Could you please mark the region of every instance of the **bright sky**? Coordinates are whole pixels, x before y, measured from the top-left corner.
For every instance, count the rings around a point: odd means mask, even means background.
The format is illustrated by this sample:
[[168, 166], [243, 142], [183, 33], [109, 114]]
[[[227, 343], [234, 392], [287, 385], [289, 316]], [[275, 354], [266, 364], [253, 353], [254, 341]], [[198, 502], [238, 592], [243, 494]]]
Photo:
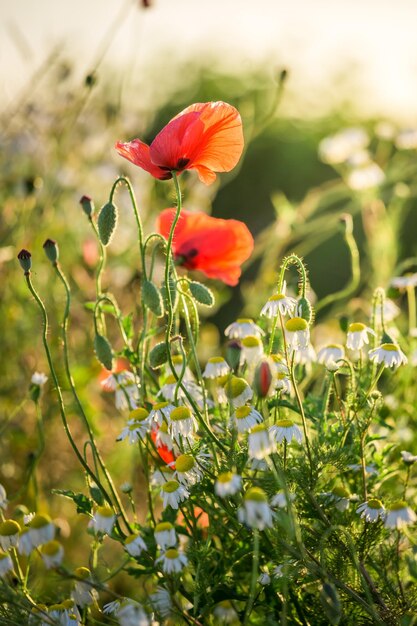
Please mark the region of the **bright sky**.
[[417, 0], [252, 0], [153, 0], [153, 8], [140, 10], [140, 0], [19, 0], [0, 0], [0, 59], [0, 96], [6, 104], [12, 100], [55, 44], [64, 45], [70, 57], [76, 60], [80, 70], [85, 71], [94, 64], [103, 41], [124, 7], [122, 22], [105, 57], [105, 62], [138, 73], [163, 52], [169, 72], [168, 62], [174, 66], [176, 58], [204, 58], [207, 50], [215, 51], [225, 68], [237, 69], [249, 67], [261, 62], [273, 68], [284, 65], [291, 69], [290, 89], [302, 97], [304, 107], [340, 97], [348, 75], [354, 76], [354, 82], [350, 88], [350, 95], [366, 113], [397, 117], [407, 124], [417, 124]]

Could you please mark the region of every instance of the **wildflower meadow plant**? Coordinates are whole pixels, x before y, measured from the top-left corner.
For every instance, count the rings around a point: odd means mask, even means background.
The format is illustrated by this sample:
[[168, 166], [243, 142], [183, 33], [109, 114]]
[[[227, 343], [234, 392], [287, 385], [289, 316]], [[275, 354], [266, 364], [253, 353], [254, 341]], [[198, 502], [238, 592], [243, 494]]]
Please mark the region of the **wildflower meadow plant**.
[[[40, 504], [34, 515], [18, 517], [18, 500], [0, 484], [0, 578], [2, 623], [55, 624], [208, 624], [413, 624], [417, 608], [417, 573], [414, 498], [414, 452], [401, 450], [384, 396], [386, 387], [396, 386], [399, 401], [416, 377], [407, 356], [415, 346], [385, 325], [385, 290], [379, 287], [372, 296], [370, 320], [362, 311], [341, 326], [337, 339], [329, 335], [315, 344], [315, 318], [306, 266], [300, 257], [291, 253], [281, 261], [274, 288], [253, 319], [240, 317], [225, 329], [225, 351], [202, 362], [199, 356], [201, 311], [216, 304], [212, 290], [193, 275], [194, 271], [232, 286], [238, 283], [242, 265], [253, 251], [253, 238], [245, 224], [235, 219], [219, 219], [184, 209], [180, 182], [184, 171], [195, 170], [203, 184], [213, 183], [218, 173], [232, 170], [243, 152], [242, 122], [238, 110], [223, 101], [193, 104], [173, 118], [148, 146], [139, 139], [115, 145], [118, 153], [175, 191], [176, 206], [160, 212], [155, 232], [146, 233], [131, 181], [122, 175], [115, 181], [98, 214], [87, 195], [80, 201], [99, 246], [95, 301], [91, 305], [92, 350], [104, 370], [102, 389], [114, 395], [115, 408], [124, 420], [114, 445], [121, 459], [133, 450], [132, 463], [142, 470], [145, 484], [138, 497], [134, 484], [118, 485], [110, 473], [83, 394], [74, 383], [68, 332], [72, 290], [59, 260], [58, 244], [49, 238], [43, 247], [66, 298], [61, 324], [63, 359], [62, 367], [50, 341], [48, 312], [32, 275], [32, 253], [22, 249], [18, 257], [29, 293], [42, 318], [42, 339], [49, 371], [32, 375], [31, 391], [39, 419], [39, 437], [43, 437], [42, 402], [55, 402], [62, 426], [85, 481], [85, 490], [59, 489], [55, 495], [73, 500], [78, 518], [67, 522], [85, 533], [86, 550], [83, 562], [74, 562], [56, 525]], [[120, 217], [114, 198], [121, 187], [127, 187], [136, 223], [141, 282], [135, 311], [122, 311], [113, 293], [103, 284], [107, 249], [116, 238]], [[367, 134], [351, 129], [322, 143], [321, 154], [326, 163], [342, 163], [368, 144]], [[355, 251], [350, 215], [344, 218], [347, 244]], [[294, 269], [298, 276], [298, 287], [286, 294]], [[79, 416], [83, 434], [75, 436], [74, 413]], [[52, 577], [49, 590], [38, 584], [39, 577]], [[417, 283], [402, 283], [410, 298]]]

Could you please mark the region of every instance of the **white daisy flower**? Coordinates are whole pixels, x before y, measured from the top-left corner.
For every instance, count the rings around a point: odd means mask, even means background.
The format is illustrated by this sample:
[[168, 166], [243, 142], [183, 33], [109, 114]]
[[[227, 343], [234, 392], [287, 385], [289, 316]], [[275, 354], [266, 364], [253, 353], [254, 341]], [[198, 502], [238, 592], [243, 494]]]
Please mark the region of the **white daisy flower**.
[[140, 556], [142, 552], [148, 550], [145, 542], [139, 533], [135, 533], [126, 537], [124, 544], [124, 548], [129, 555], [134, 557], [136, 556]]
[[401, 455], [402, 459], [405, 464], [410, 465], [414, 464], [417, 460], [417, 455], [412, 455], [410, 452], [406, 451], [401, 451]]
[[177, 544], [177, 537], [174, 526], [169, 522], [160, 522], [155, 526], [154, 533], [155, 538], [157, 545], [164, 550], [173, 547]]
[[189, 441], [192, 441], [197, 430], [197, 423], [190, 409], [185, 406], [179, 406], [171, 411], [170, 416], [169, 432], [174, 441], [177, 441], [183, 438]]
[[151, 477], [151, 485], [155, 487], [160, 486], [173, 479], [173, 471], [170, 467], [166, 466], [161, 466], [160, 468], [154, 471]]
[[115, 600], [113, 601], [108, 603], [103, 606], [102, 612], [107, 615], [116, 614], [121, 604], [120, 600]]
[[201, 481], [203, 477], [203, 473], [201, 469], [201, 465], [198, 464], [192, 455], [188, 454], [180, 454], [175, 461], [175, 470], [174, 475], [176, 480], [187, 487], [189, 487]]
[[172, 612], [173, 607], [170, 594], [165, 588], [157, 587], [156, 591], [150, 595], [150, 600], [152, 607], [156, 612], [160, 614], [162, 618], [168, 618]]
[[[371, 464], [372, 465], [366, 465], [365, 468], [365, 473], [371, 476], [373, 475], [376, 476], [378, 475], [378, 470], [377, 470], [375, 465]], [[360, 464], [350, 464], [346, 466], [351, 470], [355, 472], [359, 472], [362, 471], [362, 465]]]
[[174, 509], [178, 509], [180, 503], [184, 501], [190, 495], [187, 489], [176, 480], [171, 480], [162, 485], [161, 492], [161, 497], [163, 501], [163, 506], [164, 510], [168, 505]]
[[290, 502], [294, 502], [297, 496], [293, 493], [288, 493], [288, 498], [284, 490], [281, 490], [274, 495], [271, 500], [271, 507], [286, 508]]
[[48, 569], [58, 567], [62, 562], [64, 554], [64, 550], [62, 545], [56, 540], [52, 540], [40, 546], [39, 551], [45, 566]]
[[395, 143], [396, 147], [400, 150], [411, 150], [417, 148], [417, 129], [413, 128], [406, 128], [399, 131], [395, 139]]
[[361, 191], [377, 187], [383, 183], [385, 179], [385, 175], [382, 169], [375, 162], [371, 162], [355, 168], [347, 175], [346, 183], [350, 188], [357, 191]]
[[129, 599], [122, 602], [116, 612], [116, 616], [120, 626], [150, 626], [150, 621], [142, 606], [138, 603], [130, 599]]
[[240, 358], [241, 365], [246, 363], [249, 368], [255, 367], [262, 357], [264, 353], [262, 340], [256, 336], [247, 336], [241, 340], [242, 346]]
[[322, 161], [329, 164], [340, 164], [345, 162], [358, 150], [365, 149], [368, 145], [370, 140], [368, 135], [364, 129], [352, 127], [343, 130], [331, 136], [324, 138], [319, 145], [319, 155]]
[[386, 141], [390, 141], [394, 138], [395, 134], [395, 127], [389, 122], [382, 120], [376, 124], [374, 130], [376, 137], [382, 140]]
[[306, 366], [316, 361], [317, 358], [316, 353], [310, 342], [305, 348], [295, 350], [290, 357], [294, 356], [294, 363], [297, 365], [304, 365]]
[[336, 344], [329, 344], [319, 350], [317, 354], [317, 362], [326, 366], [330, 363], [336, 362], [345, 357], [345, 351], [342, 345]]
[[163, 422], [156, 432], [155, 439], [155, 444], [157, 447], [161, 445], [165, 446], [170, 450], [174, 450], [174, 442], [171, 436], [168, 432], [168, 426], [166, 422]]
[[41, 387], [47, 382], [48, 378], [44, 373], [38, 372], [34, 372], [34, 373], [31, 378], [31, 383], [34, 385]]
[[417, 519], [417, 517], [413, 510], [409, 507], [408, 507], [406, 502], [402, 501], [399, 501], [392, 504], [387, 508], [385, 521], [384, 526], [391, 529], [393, 528], [400, 529], [410, 524], [414, 524]]
[[310, 340], [309, 328], [308, 323], [304, 318], [298, 317], [293, 317], [287, 320], [286, 320], [284, 325], [286, 341], [290, 350], [298, 350], [307, 348]]
[[74, 604], [73, 600], [64, 600], [62, 603], [51, 605], [48, 610], [48, 621], [41, 621], [42, 626], [52, 623], [62, 626], [81, 626], [81, 617], [77, 608]]
[[[84, 608], [93, 604], [98, 599], [98, 593], [90, 583], [91, 581], [91, 573], [89, 569], [85, 567], [79, 567], [74, 572], [77, 577], [82, 580], [77, 580], [75, 583], [74, 589], [72, 593], [72, 599], [77, 606]], [[87, 581], [89, 582], [82, 582]]]
[[289, 444], [294, 438], [300, 445], [302, 442], [303, 436], [301, 431], [297, 425], [293, 421], [288, 419], [277, 420], [276, 424], [270, 427], [270, 434], [277, 444], [283, 443], [284, 438]]
[[13, 571], [13, 564], [11, 559], [9, 555], [5, 553], [0, 551], [0, 577], [4, 577], [7, 573]]
[[278, 374], [282, 373], [287, 375], [288, 377], [289, 373], [288, 366], [286, 362], [285, 356], [283, 354], [277, 353], [279, 354], [274, 354], [270, 355], [270, 360], [272, 364], [273, 369], [274, 369], [276, 374]]
[[265, 334], [263, 330], [251, 319], [241, 318], [229, 325], [225, 330], [225, 335], [230, 339], [242, 339], [248, 336], [253, 336], [261, 337]]
[[261, 414], [254, 408], [250, 406], [239, 406], [235, 411], [232, 416], [232, 422], [236, 427], [239, 433], [242, 433], [247, 431], [257, 424], [262, 422], [263, 418]]
[[149, 414], [149, 418], [152, 424], [157, 424], [160, 428], [164, 422], [165, 423], [168, 424], [171, 411], [176, 407], [168, 402], [160, 402], [155, 404]]
[[224, 376], [228, 375], [231, 371], [229, 365], [223, 357], [216, 356], [209, 359], [207, 363], [204, 371], [202, 375], [204, 378], [213, 379]]
[[213, 614], [221, 624], [229, 624], [238, 623], [238, 615], [232, 604], [229, 600], [223, 600], [217, 604], [213, 610]]
[[331, 492], [323, 494], [329, 498], [333, 503], [334, 501], [335, 506], [339, 511], [344, 512], [349, 508], [350, 504], [350, 497], [349, 493], [345, 488], [341, 487], [335, 487]]
[[245, 524], [252, 528], [261, 530], [273, 527], [273, 516], [271, 508], [269, 506], [266, 494], [261, 488], [253, 487], [246, 491], [242, 505], [238, 510], [238, 518], [240, 522]]
[[49, 516], [40, 514], [36, 514], [31, 520], [28, 525], [30, 533], [30, 540], [34, 548], [35, 548], [42, 544], [53, 540], [55, 533], [55, 527], [51, 520]]
[[242, 477], [230, 471], [227, 472], [224, 472], [218, 475], [214, 487], [215, 494], [222, 498], [232, 495], [234, 495], [240, 491], [242, 486]]
[[370, 360], [378, 364], [382, 364], [386, 367], [398, 368], [400, 365], [407, 364], [408, 360], [406, 356], [396, 344], [392, 343], [385, 343], [374, 349], [369, 351], [368, 355]]
[[20, 532], [19, 536], [18, 547], [19, 554], [27, 556], [32, 552], [33, 548], [31, 537], [30, 528], [24, 526]]
[[229, 400], [233, 407], [241, 407], [251, 400], [253, 396], [253, 391], [245, 379], [234, 376], [227, 379], [227, 381], [224, 387], [226, 393]]
[[19, 540], [20, 526], [15, 520], [9, 519], [0, 523], [0, 545], [3, 550], [7, 550], [12, 547], [17, 547]]
[[[384, 314], [384, 322], [388, 323], [394, 320], [401, 312], [400, 308], [390, 299], [385, 299], [384, 302], [383, 312]], [[377, 324], [381, 319], [382, 307], [379, 301], [375, 308], [375, 316]]]
[[397, 289], [401, 290], [405, 290], [410, 287], [417, 287], [417, 272], [412, 274], [407, 274], [403, 276], [399, 277], [395, 277], [390, 281], [391, 286]]
[[269, 585], [271, 581], [271, 578], [268, 572], [264, 571], [262, 572], [261, 572], [257, 580], [257, 582], [263, 586]]
[[116, 441], [121, 441], [127, 438], [130, 444], [134, 444], [141, 440], [145, 440], [150, 430], [151, 423], [150, 416], [147, 410], [143, 408], [138, 408], [131, 411], [129, 415], [129, 419], [126, 426], [122, 431]]
[[116, 373], [111, 373], [108, 377], [101, 381], [101, 385], [104, 390], [110, 392], [115, 392], [115, 405], [118, 410], [123, 411], [136, 408], [139, 399], [138, 396], [138, 389], [134, 374], [127, 370]]
[[6, 490], [2, 484], [0, 484], [0, 508], [2, 509], [6, 509], [8, 504], [7, 495], [7, 494]]
[[92, 519], [92, 527], [95, 532], [106, 534], [111, 534], [112, 529], [116, 519], [116, 516], [114, 512], [107, 504], [103, 506], [99, 506], [95, 512]]
[[291, 394], [292, 388], [291, 381], [285, 373], [279, 371], [276, 375], [274, 382], [274, 391], [280, 391], [285, 394]]
[[268, 429], [265, 424], [258, 424], [249, 431], [248, 440], [248, 453], [251, 458], [263, 459], [270, 455], [274, 450], [275, 446], [269, 430]]
[[188, 560], [184, 553], [174, 548], [170, 548], [164, 552], [161, 556], [156, 559], [156, 563], [162, 563], [162, 569], [165, 574], [173, 574], [181, 572], [183, 568], [188, 564]]
[[297, 301], [295, 298], [285, 295], [285, 284], [284, 284], [282, 293], [278, 293], [271, 296], [261, 310], [260, 315], [270, 318], [276, 318], [280, 313], [282, 316], [293, 313], [297, 305]]
[[363, 503], [356, 509], [356, 513], [360, 514], [361, 518], [365, 519], [367, 521], [372, 523], [385, 518], [385, 510], [380, 499], [372, 498], [367, 501]]
[[348, 328], [346, 345], [348, 349], [353, 350], [361, 350], [365, 344], [369, 344], [369, 334], [376, 335], [374, 330], [361, 323], [357, 322], [358, 323], [351, 323]]

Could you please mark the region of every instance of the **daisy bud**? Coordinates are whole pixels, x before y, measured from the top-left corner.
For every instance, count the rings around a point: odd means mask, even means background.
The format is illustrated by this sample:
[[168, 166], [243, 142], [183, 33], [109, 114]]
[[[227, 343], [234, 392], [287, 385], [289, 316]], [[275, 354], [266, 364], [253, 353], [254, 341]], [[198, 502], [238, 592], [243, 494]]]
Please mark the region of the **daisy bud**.
[[109, 202], [103, 206], [99, 214], [97, 223], [99, 234], [100, 240], [104, 246], [108, 246], [112, 239], [117, 225], [118, 217], [118, 211], [116, 206], [113, 203]]
[[52, 264], [56, 264], [58, 260], [59, 256], [59, 249], [57, 244], [55, 241], [51, 239], [47, 239], [43, 244], [43, 248], [47, 257], [51, 262]]
[[155, 314], [156, 317], [161, 317], [164, 313], [162, 296], [159, 290], [152, 281], [145, 280], [142, 285], [142, 299], [146, 307]]
[[15, 521], [10, 519], [3, 521], [0, 525], [0, 545], [3, 550], [7, 550], [12, 547], [16, 547], [18, 544], [20, 528], [19, 524]]
[[107, 338], [100, 334], [96, 334], [94, 340], [94, 350], [97, 358], [102, 365], [108, 370], [112, 370], [113, 362], [113, 353], [112, 348]]
[[301, 297], [298, 301], [297, 306], [297, 310], [300, 317], [306, 320], [309, 325], [312, 320], [313, 314], [313, 310], [310, 302], [305, 297]]
[[82, 209], [87, 216], [87, 217], [91, 217], [93, 214], [95, 209], [94, 204], [92, 198], [86, 195], [83, 195], [79, 201], [81, 205]]
[[263, 360], [257, 365], [254, 376], [253, 383], [255, 391], [259, 398], [265, 398], [268, 394], [271, 384], [273, 377], [269, 360]]
[[19, 253], [17, 257], [22, 268], [25, 274], [29, 274], [30, 271], [32, 266], [31, 257], [32, 256], [30, 252], [24, 249], [22, 249]]
[[40, 546], [39, 550], [43, 561], [47, 569], [58, 567], [62, 562], [64, 554], [64, 550], [62, 546], [57, 540], [52, 540]]
[[168, 359], [168, 355], [167, 348], [165, 342], [161, 342], [156, 344], [149, 353], [149, 361], [150, 365], [153, 369], [157, 369], [161, 367], [166, 363]]
[[210, 307], [214, 306], [215, 300], [214, 296], [211, 290], [204, 285], [196, 281], [190, 281], [188, 284], [191, 293], [195, 300], [200, 304]]
[[238, 369], [240, 362], [240, 358], [242, 347], [240, 342], [236, 340], [229, 342], [226, 347], [226, 360], [232, 370], [235, 371]]

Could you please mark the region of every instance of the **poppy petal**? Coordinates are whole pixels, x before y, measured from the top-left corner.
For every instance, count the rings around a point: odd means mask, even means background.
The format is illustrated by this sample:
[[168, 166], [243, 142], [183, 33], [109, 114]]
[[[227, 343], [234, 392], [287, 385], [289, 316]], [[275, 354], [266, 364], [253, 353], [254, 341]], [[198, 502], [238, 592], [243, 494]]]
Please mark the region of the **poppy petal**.
[[204, 125], [200, 120], [200, 112], [189, 112], [184, 115], [178, 116], [172, 120], [160, 131], [151, 144], [150, 149], [150, 157], [154, 164], [173, 170], [183, 171], [192, 162], [195, 156], [197, 148], [201, 143], [204, 131]]
[[192, 105], [180, 113], [178, 117], [187, 115], [191, 112], [200, 112], [200, 120], [204, 125], [204, 134], [193, 159], [193, 168], [198, 169], [199, 165], [215, 172], [227, 172], [234, 168], [241, 156], [243, 150], [244, 142], [241, 117], [236, 108], [222, 101], [217, 102], [197, 103]]
[[150, 156], [150, 147], [139, 139], [135, 139], [130, 142], [125, 143], [121, 142], [116, 142], [115, 147], [119, 154], [134, 164], [142, 168], [156, 178], [161, 179], [166, 179], [171, 178], [171, 173], [162, 169], [153, 163]]

